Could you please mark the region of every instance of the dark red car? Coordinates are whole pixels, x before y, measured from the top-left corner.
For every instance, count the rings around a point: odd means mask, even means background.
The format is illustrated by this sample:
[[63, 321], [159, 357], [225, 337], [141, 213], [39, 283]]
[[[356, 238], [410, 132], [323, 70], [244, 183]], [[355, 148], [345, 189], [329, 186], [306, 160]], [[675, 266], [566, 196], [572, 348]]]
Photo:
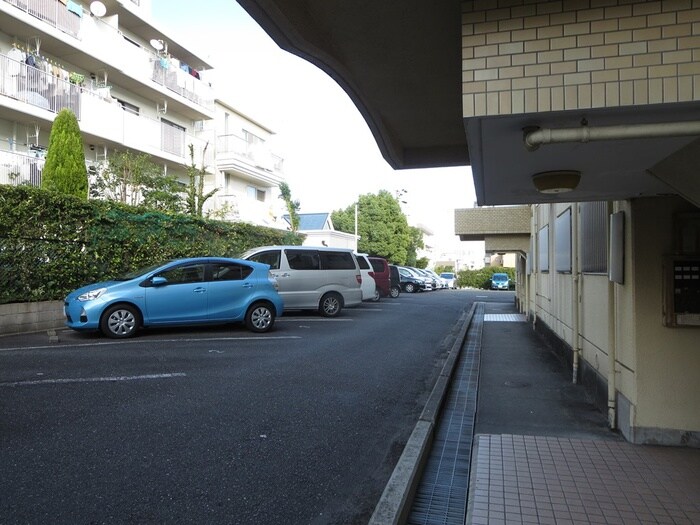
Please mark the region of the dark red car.
[[391, 287], [389, 265], [385, 258], [377, 257], [368, 257], [373, 269], [373, 277], [375, 281], [377, 290], [378, 290], [381, 297], [389, 297]]

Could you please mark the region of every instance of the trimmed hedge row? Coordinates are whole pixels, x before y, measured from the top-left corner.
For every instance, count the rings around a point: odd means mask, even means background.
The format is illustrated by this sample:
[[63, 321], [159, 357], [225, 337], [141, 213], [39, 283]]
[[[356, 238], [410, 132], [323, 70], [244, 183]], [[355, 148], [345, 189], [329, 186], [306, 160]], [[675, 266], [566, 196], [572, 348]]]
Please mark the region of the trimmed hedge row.
[[503, 267], [486, 267], [476, 270], [462, 270], [457, 273], [457, 284], [459, 287], [466, 288], [489, 289], [491, 285], [491, 278], [494, 273], [507, 273], [510, 279], [512, 287], [515, 280], [515, 269]]
[[108, 201], [83, 201], [71, 196], [26, 186], [0, 186], [0, 304], [62, 299], [69, 291], [86, 284], [114, 277], [129, 271], [174, 258], [196, 256], [220, 256], [235, 257], [252, 247], [276, 244], [301, 244], [303, 238], [291, 232], [247, 224], [200, 219], [185, 215], [169, 215], [151, 210]]

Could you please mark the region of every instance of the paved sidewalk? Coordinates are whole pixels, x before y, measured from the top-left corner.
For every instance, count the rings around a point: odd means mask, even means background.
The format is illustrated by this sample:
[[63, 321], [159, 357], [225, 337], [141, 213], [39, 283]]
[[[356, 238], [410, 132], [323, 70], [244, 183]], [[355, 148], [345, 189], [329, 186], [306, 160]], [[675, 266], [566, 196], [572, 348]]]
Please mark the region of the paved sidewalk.
[[477, 408], [470, 475], [470, 486], [467, 510], [467, 523], [478, 524], [659, 523], [700, 524], [700, 449], [632, 445], [607, 428], [605, 416], [593, 407], [581, 386], [570, 384], [570, 373], [515, 310], [512, 303], [486, 302], [483, 326]]

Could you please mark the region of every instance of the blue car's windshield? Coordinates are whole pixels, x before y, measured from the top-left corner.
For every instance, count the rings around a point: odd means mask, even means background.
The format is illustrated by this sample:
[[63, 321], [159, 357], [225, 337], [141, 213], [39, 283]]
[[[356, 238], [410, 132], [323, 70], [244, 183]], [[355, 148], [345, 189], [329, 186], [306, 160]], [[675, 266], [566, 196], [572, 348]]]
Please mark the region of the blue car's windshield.
[[508, 280], [508, 276], [505, 274], [493, 274], [492, 279], [494, 281], [506, 281]]
[[165, 263], [161, 263], [153, 265], [133, 271], [119, 276], [114, 279], [116, 281], [126, 281], [131, 280], [148, 273], [167, 263], [168, 262], [163, 262]]

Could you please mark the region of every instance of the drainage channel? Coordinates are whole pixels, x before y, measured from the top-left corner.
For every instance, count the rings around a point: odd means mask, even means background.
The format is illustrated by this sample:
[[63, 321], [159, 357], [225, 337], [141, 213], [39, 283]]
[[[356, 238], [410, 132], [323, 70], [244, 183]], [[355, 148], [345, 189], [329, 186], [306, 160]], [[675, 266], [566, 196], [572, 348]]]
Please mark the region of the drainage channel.
[[481, 343], [485, 307], [483, 303], [478, 303], [450, 385], [449, 390], [441, 411], [430, 452], [413, 500], [410, 513], [406, 523], [410, 525], [461, 525], [465, 524], [468, 493], [469, 472], [476, 411]]

